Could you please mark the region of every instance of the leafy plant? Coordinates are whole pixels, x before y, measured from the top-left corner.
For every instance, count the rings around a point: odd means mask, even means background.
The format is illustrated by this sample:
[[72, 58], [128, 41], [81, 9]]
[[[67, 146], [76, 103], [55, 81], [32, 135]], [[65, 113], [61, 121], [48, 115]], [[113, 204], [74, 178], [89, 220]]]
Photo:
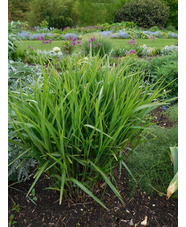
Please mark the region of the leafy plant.
[[92, 37], [88, 40], [89, 39], [83, 41], [82, 46], [83, 50], [85, 54], [86, 55], [90, 53], [91, 51], [92, 56], [97, 56], [95, 55], [99, 54], [99, 57], [103, 57], [106, 54], [110, 54], [113, 46], [109, 39], [108, 38], [104, 38], [101, 36], [95, 35], [97, 36]]
[[17, 223], [15, 220], [13, 220], [15, 216], [12, 214], [11, 215], [9, 218], [8, 227], [11, 227]]
[[17, 47], [16, 42], [20, 44], [21, 39], [20, 38], [18, 35], [16, 26], [17, 24], [13, 22], [8, 24], [8, 59], [11, 60], [16, 60], [18, 57], [16, 53], [16, 51]]
[[35, 193], [35, 189], [33, 188], [31, 192], [32, 199], [35, 201], [37, 201], [37, 198]]
[[153, 77], [154, 81], [155, 81], [159, 80], [162, 75], [165, 80], [164, 81], [164, 85], [167, 87], [164, 89], [169, 90], [169, 93], [167, 93], [167, 97], [177, 97], [178, 93], [178, 53], [174, 53], [172, 54], [167, 56], [163, 56], [160, 58], [153, 58], [150, 65], [149, 66], [148, 70], [149, 72]]
[[18, 214], [20, 210], [20, 206], [14, 202], [13, 207], [11, 210], [12, 211], [18, 212]]
[[150, 1], [152, 0], [137, 0], [135, 1], [131, 1], [126, 3], [121, 9], [116, 12], [115, 18], [115, 22], [128, 21], [133, 21], [139, 26], [147, 27], [148, 28], [154, 26], [162, 27], [166, 24], [169, 14], [169, 8], [165, 4], [158, 0]]
[[169, 199], [173, 193], [174, 194], [178, 189], [178, 147], [170, 147], [170, 153], [171, 161], [174, 166], [174, 176], [169, 185], [167, 189], [167, 199]]
[[97, 56], [93, 58], [85, 59], [69, 58], [65, 65], [61, 64], [60, 74], [54, 67], [43, 68], [44, 83], [42, 80], [37, 80], [32, 87], [33, 92], [24, 91], [21, 86], [19, 92], [9, 91], [10, 124], [14, 129], [16, 137], [22, 141], [18, 145], [23, 146], [23, 152], [20, 156], [25, 155], [29, 157], [31, 156], [38, 161], [37, 171], [34, 177], [35, 179], [27, 194], [31, 192], [40, 177], [43, 173], [47, 173], [53, 180], [53, 186], [48, 189], [54, 189], [60, 192], [60, 197], [59, 201], [61, 205], [63, 195], [67, 196], [69, 195], [74, 196], [83, 191], [89, 195], [101, 205], [106, 208], [104, 204], [93, 194], [94, 187], [97, 181], [103, 179], [120, 200], [123, 203], [122, 197], [114, 185], [115, 179], [112, 172], [116, 164], [120, 162], [120, 170], [124, 165], [123, 158], [124, 160], [123, 149], [130, 147], [135, 147], [142, 142], [147, 128], [151, 124], [146, 115], [162, 103], [157, 101], [162, 91], [161, 83], [155, 90], [157, 83], [153, 85], [145, 86], [143, 77], [139, 73], [123, 75], [127, 67], [125, 62], [121, 62], [117, 67], [111, 67], [106, 56], [102, 59]]

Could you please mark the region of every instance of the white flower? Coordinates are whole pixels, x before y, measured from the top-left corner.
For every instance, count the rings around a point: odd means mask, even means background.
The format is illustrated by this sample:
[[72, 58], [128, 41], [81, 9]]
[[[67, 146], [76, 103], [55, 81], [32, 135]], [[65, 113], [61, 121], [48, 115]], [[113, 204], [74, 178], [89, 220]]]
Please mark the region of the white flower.
[[59, 52], [61, 49], [58, 47], [54, 47], [53, 50], [55, 52]]
[[85, 57], [84, 60], [88, 60], [88, 57]]

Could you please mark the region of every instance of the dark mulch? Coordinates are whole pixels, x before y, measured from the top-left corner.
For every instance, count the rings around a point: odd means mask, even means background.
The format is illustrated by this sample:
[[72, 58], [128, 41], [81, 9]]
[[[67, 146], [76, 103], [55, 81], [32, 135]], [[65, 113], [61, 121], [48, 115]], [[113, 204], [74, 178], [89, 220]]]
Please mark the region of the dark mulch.
[[163, 107], [159, 107], [154, 110], [151, 114], [154, 118], [152, 122], [156, 123], [156, 125], [167, 128], [171, 127], [175, 126], [174, 125], [167, 117], [164, 113], [165, 113], [167, 107], [165, 106], [161, 106]]
[[[127, 185], [127, 181], [125, 177], [126, 172], [124, 172], [120, 178], [116, 169], [114, 175], [117, 176], [118, 189], [121, 194], [125, 204], [121, 204], [121, 203], [108, 186], [101, 201], [110, 209], [107, 211], [89, 197], [87, 196], [74, 199], [64, 199], [61, 206], [59, 203], [59, 192], [48, 190], [42, 190], [50, 185], [51, 181], [46, 175], [39, 180], [35, 187], [37, 202], [36, 200], [37, 205], [33, 204], [28, 198], [25, 198], [25, 194], [28, 190], [34, 180], [26, 181], [14, 186], [17, 190], [9, 188], [9, 217], [12, 213], [15, 215], [14, 219], [17, 223], [13, 226], [18, 227], [75, 227], [79, 226], [86, 227], [113, 227], [132, 226], [136, 227], [145, 226], [140, 224], [147, 218], [148, 226], [174, 227], [178, 226], [178, 200], [174, 198], [168, 200], [164, 197], [160, 197], [158, 194], [151, 197], [142, 192], [138, 192], [134, 198], [131, 197]], [[156, 123], [164, 127], [172, 127], [171, 123], [162, 113], [161, 108], [157, 108], [153, 113], [156, 117]], [[103, 191], [103, 186], [100, 182], [94, 190], [94, 194], [101, 199]], [[20, 207], [20, 211], [18, 212], [12, 210], [14, 201]]]
[[[64, 199], [61, 206], [59, 203], [59, 196], [58, 192], [47, 190], [41, 190], [44, 188], [49, 186], [50, 180], [46, 176], [41, 178], [35, 187], [36, 195], [38, 199], [35, 206], [30, 200], [25, 198], [25, 194], [17, 191], [13, 189], [9, 189], [9, 215], [14, 213], [15, 217], [14, 220], [18, 223], [14, 226], [27, 227], [64, 227], [62, 226], [73, 227], [80, 226], [87, 227], [91, 226], [98, 227], [105, 227], [109, 226], [113, 227], [128, 226], [143, 226], [140, 224], [145, 218], [147, 215], [148, 226], [178, 226], [177, 221], [178, 211], [177, 199], [172, 199], [166, 200], [166, 198], [156, 195], [152, 197], [142, 193], [138, 193], [135, 198], [131, 198], [127, 189], [127, 182], [124, 176], [117, 180], [118, 184], [118, 188], [123, 198], [125, 204], [123, 205], [110, 189], [107, 187], [105, 194], [102, 199], [104, 203], [109, 209], [109, 211], [106, 210], [87, 196], [82, 200], [81, 198], [73, 199]], [[24, 192], [27, 192], [33, 180], [30, 180], [14, 187]], [[103, 190], [100, 185], [94, 192], [97, 197], [101, 198]], [[20, 212], [11, 211], [14, 202], [20, 206]]]

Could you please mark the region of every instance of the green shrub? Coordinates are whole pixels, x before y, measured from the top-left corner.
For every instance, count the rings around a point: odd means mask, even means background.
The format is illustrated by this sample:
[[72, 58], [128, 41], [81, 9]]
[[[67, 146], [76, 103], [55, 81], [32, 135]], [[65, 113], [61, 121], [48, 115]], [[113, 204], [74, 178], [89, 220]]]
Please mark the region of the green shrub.
[[[90, 53], [90, 50], [91, 48], [92, 56], [96, 56], [99, 52], [99, 56], [102, 57], [106, 54], [109, 55], [113, 47], [113, 45], [111, 41], [107, 38], [102, 37], [97, 35], [94, 35], [96, 36], [90, 38], [90, 39], [84, 40], [83, 44], [82, 42], [82, 47], [84, 50], [85, 55], [88, 55], [86, 54]], [[95, 41], [92, 42], [91, 39], [93, 38], [95, 38]]]
[[154, 26], [150, 28], [149, 31], [154, 32], [159, 30], [160, 29], [156, 26]]
[[178, 28], [178, 0], [162, 0], [170, 9], [169, 17], [167, 23], [167, 25], [171, 25], [175, 27], [177, 30]]
[[[131, 171], [133, 175], [134, 179], [133, 179], [129, 174], [127, 178], [129, 181], [129, 187], [132, 194], [135, 194], [137, 187], [141, 191], [145, 192], [149, 195], [156, 193], [158, 191], [162, 193], [166, 194], [167, 188], [174, 175], [173, 167], [172, 167], [170, 158], [168, 154], [169, 148], [171, 146], [176, 146], [178, 143], [178, 127], [170, 128], [163, 128], [156, 126], [150, 129], [147, 137], [148, 141], [137, 147], [129, 156], [127, 160], [127, 164]], [[136, 183], [134, 180], [136, 178]]]
[[165, 4], [158, 0], [150, 1], [152, 0], [135, 0], [137, 1], [132, 1], [125, 4], [120, 10], [116, 12], [115, 18], [115, 22], [128, 21], [133, 21], [139, 26], [141, 26], [147, 28], [154, 26], [162, 27], [166, 24], [169, 14], [169, 8]]
[[33, 26], [40, 25], [45, 19], [48, 23], [48, 27], [63, 28], [68, 26], [72, 26], [76, 25], [78, 15], [77, 14], [74, 7], [74, 1], [70, 0], [62, 0], [64, 1], [56, 0], [51, 1], [47, 0], [32, 0], [30, 6], [30, 10], [28, 14], [28, 21], [30, 26]]
[[43, 20], [40, 24], [40, 28], [48, 28], [49, 26], [48, 22], [45, 20]]
[[174, 32], [176, 33], [177, 31], [174, 26], [170, 25], [169, 26], [168, 25], [166, 29], [169, 31]]
[[169, 108], [168, 109], [165, 113], [165, 114], [169, 119], [172, 123], [177, 124], [178, 122], [178, 104], [176, 104], [174, 105]]
[[159, 58], [153, 58], [150, 65], [149, 66], [148, 70], [150, 75], [152, 76], [155, 82], [161, 78], [162, 76], [164, 80], [164, 86], [166, 86], [165, 90], [169, 90], [169, 93], [166, 95], [169, 97], [177, 97], [178, 93], [178, 53], [173, 53], [173, 54], [165, 56], [163, 56]]
[[16, 27], [17, 23], [12, 22], [11, 25], [9, 22], [8, 27], [8, 59], [11, 60], [17, 60], [18, 58], [17, 51], [16, 53], [17, 49], [17, 44], [20, 44], [21, 39], [19, 37], [17, 33], [17, 29]]
[[148, 113], [161, 104], [157, 100], [161, 92], [162, 88], [154, 89], [155, 85], [144, 86], [143, 77], [138, 74], [133, 74], [123, 75], [127, 64], [121, 62], [117, 67], [111, 67], [107, 58], [99, 59], [97, 55], [96, 57], [87, 59], [68, 58], [65, 67], [61, 65], [60, 73], [51, 67], [43, 68], [44, 81], [38, 79], [32, 87], [33, 93], [23, 92], [21, 88], [18, 92], [9, 91], [10, 124], [14, 129], [17, 138], [21, 139], [21, 145], [26, 156], [32, 157], [38, 161], [37, 171], [35, 175], [35, 179], [28, 193], [28, 195], [41, 175], [45, 172], [52, 178], [54, 184], [52, 188], [60, 191], [60, 202], [61, 204], [63, 194], [67, 196], [68, 192], [75, 195], [80, 193], [79, 188], [88, 194], [103, 206], [104, 206], [92, 193], [95, 185], [98, 180], [102, 179], [106, 182], [122, 202], [122, 199], [118, 191], [109, 179], [110, 176], [115, 183], [112, 171], [118, 161], [122, 166], [122, 161], [124, 157], [122, 151], [126, 146], [130, 146], [134, 148], [141, 142], [145, 133], [145, 128], [151, 124], [146, 117]]

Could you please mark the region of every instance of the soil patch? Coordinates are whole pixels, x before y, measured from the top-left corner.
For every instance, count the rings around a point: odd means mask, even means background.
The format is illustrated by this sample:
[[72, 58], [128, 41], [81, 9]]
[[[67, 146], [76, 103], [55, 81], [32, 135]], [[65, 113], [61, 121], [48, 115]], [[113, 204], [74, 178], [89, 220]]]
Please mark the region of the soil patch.
[[[21, 183], [14, 187], [20, 191], [9, 188], [9, 217], [12, 213], [15, 215], [14, 219], [17, 223], [13, 226], [22, 227], [64, 227], [62, 226], [73, 227], [79, 226], [88, 227], [103, 227], [144, 226], [140, 224], [147, 218], [148, 226], [161, 226], [163, 227], [178, 226], [177, 212], [178, 210], [177, 199], [172, 199], [166, 200], [166, 198], [156, 195], [152, 197], [140, 192], [133, 198], [129, 197], [129, 192], [127, 188], [127, 182], [125, 176], [123, 175], [117, 178], [118, 188], [124, 200], [124, 204], [123, 205], [108, 187], [107, 188], [103, 197], [102, 196], [103, 189], [101, 183], [95, 188], [94, 193], [98, 198], [102, 198], [103, 203], [110, 209], [108, 211], [95, 202], [90, 197], [86, 196], [74, 199], [64, 199], [61, 206], [59, 203], [59, 193], [51, 190], [43, 190], [43, 188], [48, 187], [51, 181], [45, 174], [38, 182], [35, 187], [37, 202], [36, 200], [37, 205], [33, 204], [28, 198], [25, 198], [25, 194], [31, 185], [32, 180]], [[19, 212], [12, 211], [13, 203], [14, 201], [20, 208]]]

